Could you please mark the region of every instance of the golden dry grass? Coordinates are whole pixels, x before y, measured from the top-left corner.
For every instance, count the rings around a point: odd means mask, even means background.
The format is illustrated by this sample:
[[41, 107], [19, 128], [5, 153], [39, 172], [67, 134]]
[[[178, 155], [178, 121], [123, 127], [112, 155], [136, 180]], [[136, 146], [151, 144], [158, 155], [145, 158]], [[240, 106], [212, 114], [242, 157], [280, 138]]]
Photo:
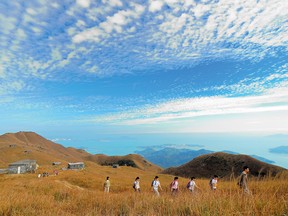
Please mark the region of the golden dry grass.
[[[160, 197], [153, 196], [150, 185], [155, 173], [147, 172], [137, 169], [129, 167], [122, 167], [115, 169], [108, 167], [103, 167], [88, 163], [86, 169], [81, 171], [60, 171], [58, 176], [52, 176], [38, 179], [36, 174], [14, 175], [0, 175], [0, 215], [89, 215], [188, 215], [281, 215], [288, 215], [288, 182], [285, 175], [278, 178], [268, 178], [260, 181], [256, 180], [250, 181], [250, 187], [253, 192], [252, 196], [243, 195], [237, 187], [235, 180], [227, 181], [219, 181], [218, 189], [215, 193], [209, 190], [208, 179], [198, 179], [197, 184], [203, 189], [194, 194], [189, 193], [185, 187], [188, 180], [183, 178], [178, 178], [182, 189], [177, 196], [172, 196], [169, 191], [169, 184], [174, 176], [166, 175], [159, 175], [163, 190]], [[141, 182], [141, 194], [137, 194], [133, 192], [132, 185], [133, 181], [136, 176], [140, 176]], [[107, 175], [111, 177], [111, 191], [108, 195], [103, 193], [103, 183]], [[46, 170], [52, 172], [52, 167], [42, 167], [40, 171]]]

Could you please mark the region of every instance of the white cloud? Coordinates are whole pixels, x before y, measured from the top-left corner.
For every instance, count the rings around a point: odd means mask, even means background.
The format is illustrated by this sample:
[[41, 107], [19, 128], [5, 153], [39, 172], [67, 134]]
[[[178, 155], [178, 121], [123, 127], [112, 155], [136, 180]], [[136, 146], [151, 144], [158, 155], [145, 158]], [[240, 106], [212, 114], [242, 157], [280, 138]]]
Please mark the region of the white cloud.
[[77, 30], [75, 27], [71, 27], [67, 29], [67, 31], [68, 35], [72, 36], [76, 34]]
[[55, 8], [59, 8], [60, 7], [59, 4], [55, 3], [57, 2], [53, 2], [52, 1], [51, 6]]
[[55, 138], [51, 139], [51, 141], [56, 142], [66, 141], [70, 141], [73, 139], [67, 138]]
[[42, 30], [40, 28], [36, 27], [31, 27], [32, 31], [38, 34], [42, 32]]
[[90, 0], [76, 0], [76, 3], [80, 6], [84, 8], [89, 8], [90, 6], [90, 2], [91, 4]]
[[99, 70], [97, 66], [93, 66], [90, 68], [86, 70], [90, 73], [94, 73], [94, 74], [98, 72], [99, 72]]
[[[107, 16], [106, 21], [100, 23], [99, 26], [93, 27], [89, 29], [87, 29], [75, 35], [71, 40], [75, 43], [80, 43], [84, 41], [90, 41], [97, 42], [97, 43], [104, 39], [108, 38], [112, 36], [111, 33], [114, 31], [119, 34], [123, 33], [125, 27], [136, 19], [138, 19], [144, 11], [144, 7], [140, 5], [136, 4], [131, 4], [134, 8], [130, 10], [121, 10], [111, 16]], [[125, 32], [132, 33], [131, 28], [134, 28], [132, 27], [125, 29]]]
[[119, 0], [109, 0], [109, 4], [114, 7], [119, 7], [123, 6], [123, 3]]
[[107, 18], [108, 22], [110, 22], [112, 24], [124, 25], [127, 24], [128, 21], [126, 16], [125, 15], [125, 11], [121, 11], [115, 14], [111, 17], [109, 17]]
[[259, 96], [227, 97], [222, 96], [193, 98], [177, 99], [153, 105], [148, 106], [134, 110], [129, 110], [126, 112], [108, 116], [98, 117], [94, 120], [97, 122], [105, 122], [115, 124], [125, 125], [148, 124], [153, 124], [161, 122], [168, 122], [180, 119], [186, 119], [204, 116], [226, 115], [231, 114], [256, 113], [267, 112], [288, 111], [288, 87], [284, 87], [280, 88], [274, 88], [269, 90], [264, 94]]
[[8, 80], [7, 82], [3, 82], [1, 86], [0, 87], [0, 95], [9, 95], [9, 94], [14, 92], [18, 92], [24, 89], [25, 87], [26, 89], [26, 84], [22, 81], [18, 81]]
[[160, 11], [163, 6], [163, 2], [158, 0], [152, 0], [149, 7], [149, 11], [151, 12], [155, 12]]
[[33, 15], [37, 15], [37, 12], [32, 8], [27, 8], [26, 11], [28, 14]]
[[0, 22], [0, 26], [2, 35], [3, 34], [9, 34], [14, 28], [15, 30], [15, 26], [17, 22], [17, 19], [13, 17], [8, 17], [1, 14], [0, 15], [0, 20], [3, 20], [1, 21]]
[[82, 20], [78, 20], [76, 24], [77, 27], [81, 27], [86, 26], [86, 23]]
[[[199, 60], [212, 56], [215, 58], [222, 58], [225, 56], [236, 56], [242, 58], [261, 58], [267, 54], [267, 49], [262, 49], [256, 46], [256, 43], [262, 47], [281, 46], [287, 47], [288, 43], [288, 31], [284, 30], [288, 28], [287, 18], [288, 11], [283, 8], [288, 7], [288, 1], [284, 3], [276, 0], [254, 2], [242, 1], [234, 1], [225, 0], [221, 1], [213, 1], [208, 3], [198, 2], [198, 3], [186, 1], [183, 5], [182, 15], [185, 15], [185, 24], [183, 24], [184, 19], [181, 19], [181, 11], [161, 11], [162, 22], [157, 24], [160, 31], [154, 32], [151, 41], [157, 41], [159, 46], [164, 46], [162, 54], [163, 60], [168, 60], [174, 57], [176, 52], [182, 62], [184, 58], [189, 59], [189, 56], [194, 53], [200, 53]], [[164, 48], [175, 50], [163, 54]], [[225, 47], [228, 43], [232, 44], [233, 48]], [[177, 4], [184, 3], [178, 0]], [[151, 3], [158, 1], [152, 1]]]
[[62, 55], [60, 51], [58, 50], [60, 49], [55, 48], [57, 49], [52, 49], [51, 55], [51, 59], [54, 61], [61, 60], [62, 59]]
[[96, 27], [84, 31], [75, 35], [72, 39], [74, 43], [79, 43], [85, 41], [91, 41], [100, 42], [101, 35], [102, 36], [104, 36], [104, 32]]
[[2, 64], [0, 62], [0, 78], [4, 78], [5, 76], [4, 68]]
[[176, 33], [184, 27], [185, 27], [186, 21], [188, 18], [189, 20], [189, 15], [184, 13], [179, 17], [171, 17], [169, 21], [165, 22], [162, 23], [159, 27], [160, 30], [167, 33]]
[[18, 40], [23, 40], [27, 38], [27, 36], [24, 30], [19, 28], [18, 30], [17, 28], [16, 35]]

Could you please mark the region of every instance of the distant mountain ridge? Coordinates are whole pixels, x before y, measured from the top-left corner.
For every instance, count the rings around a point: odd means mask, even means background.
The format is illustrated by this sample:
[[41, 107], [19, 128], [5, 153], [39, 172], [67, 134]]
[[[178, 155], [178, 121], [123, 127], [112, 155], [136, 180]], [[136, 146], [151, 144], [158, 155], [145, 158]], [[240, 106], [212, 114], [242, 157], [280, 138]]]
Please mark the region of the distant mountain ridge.
[[[195, 150], [183, 148], [181, 148], [165, 147], [160, 149], [156, 149], [155, 147], [148, 147], [143, 150], [140, 151], [136, 151], [136, 153], [141, 155], [151, 162], [164, 168], [179, 166], [186, 163], [199, 156], [215, 152], [215, 151], [204, 149]], [[273, 164], [271, 163], [275, 163], [274, 161], [255, 155], [250, 155], [253, 157], [263, 162]], [[224, 150], [226, 151], [221, 151], [223, 152], [231, 154], [238, 154], [240, 153]]]
[[105, 156], [101, 157], [98, 155], [93, 155], [89, 153], [84, 150], [69, 147], [67, 148], [59, 144], [53, 142], [33, 132], [25, 132], [21, 131], [16, 133], [7, 133], [0, 136], [0, 167], [7, 167], [11, 163], [20, 160], [26, 159], [30, 159], [37, 160], [38, 165], [50, 165], [54, 162], [61, 162], [64, 164], [71, 162], [87, 161], [96, 163], [100, 165], [109, 165], [111, 161], [116, 161], [115, 158], [119, 161], [129, 161], [131, 164], [134, 163], [136, 168], [149, 171], [155, 171], [160, 172], [161, 168], [149, 162], [139, 155], [115, 156]]
[[269, 150], [271, 153], [280, 154], [288, 154], [288, 146], [277, 146], [279, 147], [272, 148]]
[[147, 148], [144, 150], [140, 151], [136, 151], [136, 153], [141, 155], [153, 163], [165, 168], [182, 165], [183, 164], [198, 156], [205, 154], [212, 153], [212, 151], [204, 149], [195, 150], [185, 149], [180, 149], [168, 147], [167, 147], [160, 150], [156, 150], [153, 148]]
[[200, 177], [209, 178], [215, 174], [221, 177], [225, 177], [238, 176], [241, 172], [244, 165], [249, 166], [251, 175], [256, 176], [261, 176], [270, 175], [274, 176], [279, 173], [287, 169], [281, 167], [265, 163], [258, 160], [247, 155], [237, 155], [221, 152], [202, 155], [195, 158], [189, 162], [178, 167], [174, 167], [166, 169], [161, 173], [175, 175], [185, 177], [189, 177], [193, 176]]

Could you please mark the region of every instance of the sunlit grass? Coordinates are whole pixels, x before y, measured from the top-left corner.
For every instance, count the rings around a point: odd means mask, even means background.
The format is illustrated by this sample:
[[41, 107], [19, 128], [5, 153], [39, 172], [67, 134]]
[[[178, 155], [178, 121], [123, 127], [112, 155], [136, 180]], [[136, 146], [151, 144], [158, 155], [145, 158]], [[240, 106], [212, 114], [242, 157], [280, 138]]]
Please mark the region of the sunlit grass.
[[[250, 196], [242, 194], [236, 184], [236, 180], [219, 180], [218, 190], [215, 193], [209, 190], [208, 179], [197, 179], [197, 184], [202, 190], [194, 194], [189, 193], [185, 187], [188, 179], [178, 178], [181, 186], [178, 196], [171, 196], [169, 189], [169, 185], [172, 180], [173, 176], [165, 175], [159, 175], [163, 190], [160, 197], [156, 197], [151, 190], [151, 182], [155, 174], [128, 167], [122, 167], [118, 169], [107, 167], [93, 166], [88, 164], [87, 170], [79, 171], [60, 171], [58, 176], [53, 176], [42, 178], [37, 178], [37, 174], [15, 175], [0, 175], [0, 215], [208, 215], [288, 215], [288, 182], [286, 176], [279, 178], [268, 178], [260, 181], [256, 179], [249, 182], [253, 195]], [[133, 191], [132, 184], [136, 176], [140, 176], [142, 193], [138, 194]], [[110, 176], [111, 180], [111, 191], [108, 195], [103, 193], [103, 184], [106, 176]], [[53, 172], [52, 168], [49, 172]]]

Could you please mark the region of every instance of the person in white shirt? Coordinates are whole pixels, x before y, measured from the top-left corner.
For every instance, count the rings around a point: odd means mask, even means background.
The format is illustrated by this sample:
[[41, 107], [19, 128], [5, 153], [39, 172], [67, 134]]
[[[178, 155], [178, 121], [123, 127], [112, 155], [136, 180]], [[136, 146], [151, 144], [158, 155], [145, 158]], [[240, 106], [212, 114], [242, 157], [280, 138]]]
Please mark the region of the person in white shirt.
[[135, 192], [140, 192], [140, 178], [138, 177], [137, 176], [134, 182], [133, 187]]
[[160, 196], [160, 194], [158, 190], [159, 187], [162, 191], [161, 185], [159, 179], [159, 177], [157, 176], [155, 176], [154, 180], [153, 180], [151, 185], [155, 194], [158, 196]]
[[109, 176], [107, 176], [106, 181], [104, 183], [104, 191], [105, 193], [109, 193], [110, 187], [110, 183]]
[[189, 191], [193, 193], [195, 190], [196, 187], [198, 189], [201, 190], [197, 185], [195, 181], [196, 178], [195, 177], [191, 177], [189, 183], [188, 181], [187, 187], [189, 190]]
[[210, 183], [211, 190], [215, 191], [217, 189], [218, 177], [217, 175], [213, 175], [215, 176], [211, 179], [209, 185]]

